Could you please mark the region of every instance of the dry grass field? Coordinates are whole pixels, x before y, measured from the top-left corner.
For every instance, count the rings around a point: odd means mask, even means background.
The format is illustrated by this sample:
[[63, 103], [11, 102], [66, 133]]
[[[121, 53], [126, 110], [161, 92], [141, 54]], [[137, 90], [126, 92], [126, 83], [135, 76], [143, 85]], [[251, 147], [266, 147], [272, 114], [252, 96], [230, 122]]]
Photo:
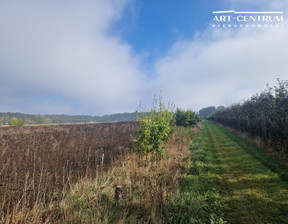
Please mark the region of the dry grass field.
[[[189, 146], [195, 135], [195, 130], [189, 130], [182, 128], [176, 130], [171, 140], [167, 143], [166, 158], [159, 161], [151, 160], [150, 156], [143, 157], [132, 151], [111, 161], [110, 165], [105, 169], [98, 169], [97, 175], [93, 177], [86, 174], [85, 168], [82, 175], [78, 175], [79, 179], [72, 184], [68, 179], [65, 183], [66, 187], [52, 190], [50, 196], [45, 198], [45, 190], [44, 186], [51, 184], [51, 182], [41, 182], [40, 193], [38, 197], [36, 191], [36, 197], [30, 207], [25, 204], [25, 193], [22, 192], [23, 199], [20, 198], [20, 204], [14, 204], [9, 212], [3, 214], [2, 222], [5, 223], [112, 223], [160, 223], [168, 221], [170, 204], [179, 197], [181, 186], [184, 179], [184, 175], [189, 169], [190, 158], [189, 150]], [[115, 189], [119, 184], [122, 188], [122, 200], [119, 201], [115, 200]], [[30, 179], [26, 184], [33, 192], [33, 179]], [[129, 129], [133, 129], [136, 128], [133, 124]], [[25, 190], [25, 183], [22, 188]]]
[[17, 127], [4, 127], [0, 128], [0, 217], [4, 217], [21, 208], [30, 209], [36, 205], [49, 203], [52, 201], [59, 200], [57, 192], [67, 189], [74, 183], [84, 178], [94, 178], [102, 172], [108, 169], [109, 165], [125, 156], [131, 152], [131, 135], [133, 135], [138, 127], [138, 124], [134, 122], [120, 122], [116, 123], [84, 124]]

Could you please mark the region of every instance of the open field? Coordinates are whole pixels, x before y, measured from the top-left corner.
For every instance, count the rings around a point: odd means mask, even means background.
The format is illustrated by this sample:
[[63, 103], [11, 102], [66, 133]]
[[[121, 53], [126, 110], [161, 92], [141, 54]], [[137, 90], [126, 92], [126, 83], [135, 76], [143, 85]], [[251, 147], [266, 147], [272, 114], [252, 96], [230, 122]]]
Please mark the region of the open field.
[[[12, 178], [7, 181], [2, 196], [1, 209], [2, 222], [7, 223], [121, 223], [151, 223], [167, 221], [169, 214], [169, 205], [178, 196], [183, 177], [186, 172], [189, 161], [189, 147], [197, 129], [193, 130], [183, 128], [176, 131], [168, 144], [167, 157], [159, 161], [152, 161], [149, 156], [144, 158], [131, 151], [130, 135], [138, 126], [134, 123], [121, 123], [119, 124], [102, 124], [98, 126], [71, 126], [68, 131], [66, 126], [57, 127], [65, 133], [70, 133], [72, 138], [67, 137], [66, 143], [75, 150], [68, 154], [62, 153], [60, 147], [55, 150], [47, 151], [52, 145], [43, 147], [47, 158], [52, 165], [44, 161], [45, 155], [36, 150], [36, 156], [24, 158], [22, 162], [27, 160], [26, 163], [18, 163], [25, 168], [22, 171], [25, 178], [17, 185], [17, 173], [21, 171], [15, 168], [10, 163], [2, 170], [5, 175], [10, 174]], [[95, 130], [95, 134], [85, 139], [88, 149], [97, 133], [108, 137], [110, 141], [102, 136], [103, 140], [116, 144], [113, 139], [117, 140], [121, 149], [109, 147], [105, 152], [104, 167], [102, 167], [102, 156], [96, 151], [82, 148], [85, 152], [85, 156], [81, 157], [81, 153], [77, 151], [78, 147], [71, 143], [72, 139], [80, 134], [71, 134], [72, 130]], [[123, 189], [123, 198], [120, 203], [114, 202], [115, 188], [119, 184]], [[73, 152], [78, 154], [72, 157], [69, 163], [64, 160], [61, 167], [61, 157], [73, 154]], [[106, 155], [109, 151], [110, 164], [105, 165]], [[42, 137], [43, 127], [33, 131], [34, 134], [40, 132]], [[55, 125], [47, 132], [52, 135]], [[112, 135], [118, 132], [120, 139]], [[80, 137], [77, 137], [79, 142], [83, 142]], [[61, 156], [58, 160], [55, 153]], [[63, 152], [69, 151], [67, 146]], [[13, 185], [17, 186], [18, 190], [12, 187]], [[21, 160], [19, 156], [14, 159]], [[27, 169], [29, 163], [31, 170]], [[53, 167], [58, 165], [58, 170]], [[27, 130], [26, 134], [32, 132]], [[124, 145], [127, 149], [123, 150]], [[87, 156], [95, 155], [95, 151], [97, 156]], [[39, 172], [35, 170], [40, 168]]]
[[[131, 151], [131, 135], [139, 126], [135, 123], [101, 124], [61, 126], [42, 127], [23, 127], [22, 131], [17, 128], [11, 128], [6, 133], [2, 132], [1, 137], [6, 143], [0, 142], [5, 149], [2, 153], [1, 172], [1, 222], [6, 223], [141, 223], [240, 223], [288, 223], [288, 169], [278, 160], [269, 156], [262, 150], [227, 129], [212, 122], [203, 121], [199, 135], [199, 128], [177, 128], [167, 146], [167, 157], [157, 161], [139, 155]], [[115, 200], [115, 188], [118, 184], [123, 188], [122, 201]], [[8, 144], [13, 145], [8, 154]]]
[[11, 211], [8, 210], [18, 205], [18, 206], [33, 207], [33, 205], [41, 202], [45, 203], [53, 199], [51, 192], [64, 188], [84, 177], [96, 177], [100, 171], [107, 168], [112, 162], [117, 160], [131, 151], [131, 135], [138, 129], [138, 124], [134, 122], [120, 122], [114, 123], [64, 125], [17, 127], [6, 127], [0, 129], [0, 214], [2, 216]]

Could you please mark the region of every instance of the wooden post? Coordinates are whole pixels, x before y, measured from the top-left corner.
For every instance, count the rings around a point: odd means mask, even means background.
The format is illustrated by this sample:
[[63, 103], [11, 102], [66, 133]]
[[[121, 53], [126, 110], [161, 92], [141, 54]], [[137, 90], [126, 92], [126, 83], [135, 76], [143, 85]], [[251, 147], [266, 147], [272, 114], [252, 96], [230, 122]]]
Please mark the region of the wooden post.
[[118, 201], [122, 199], [122, 192], [123, 190], [121, 186], [119, 185], [118, 185], [115, 190], [115, 200]]
[[102, 155], [102, 159], [101, 164], [103, 168], [104, 162], [104, 152]]

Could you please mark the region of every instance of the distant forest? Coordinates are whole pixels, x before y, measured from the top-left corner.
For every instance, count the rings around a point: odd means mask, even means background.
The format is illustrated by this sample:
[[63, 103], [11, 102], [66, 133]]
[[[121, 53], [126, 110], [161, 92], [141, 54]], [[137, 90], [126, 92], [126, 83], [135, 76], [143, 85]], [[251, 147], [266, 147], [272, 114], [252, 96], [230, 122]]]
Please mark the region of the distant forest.
[[[19, 113], [9, 112], [3, 113], [5, 112], [0, 112], [0, 125], [7, 125], [10, 120], [17, 119], [23, 120], [25, 124], [50, 124], [73, 123], [78, 123], [101, 122], [110, 122], [127, 121], [131, 121], [136, 120], [137, 116], [137, 112], [130, 113], [124, 112], [126, 113], [119, 113], [108, 115], [99, 116], [79, 115], [42, 115], [38, 114], [38, 115]], [[212, 114], [220, 109], [225, 108], [222, 106], [218, 106], [217, 108], [213, 106], [209, 106], [201, 109], [198, 113], [192, 113], [204, 119], [208, 118]]]
[[43, 124], [64, 123], [77, 123], [98, 122], [105, 122], [126, 121], [130, 121], [135, 120], [137, 116], [136, 112], [132, 113], [120, 113], [109, 115], [99, 116], [77, 115], [36, 115], [20, 113], [11, 113], [13, 112], [1, 113], [0, 111], [0, 120], [3, 125], [8, 124], [8, 122], [14, 118], [20, 119], [24, 121], [26, 125], [27, 124]]

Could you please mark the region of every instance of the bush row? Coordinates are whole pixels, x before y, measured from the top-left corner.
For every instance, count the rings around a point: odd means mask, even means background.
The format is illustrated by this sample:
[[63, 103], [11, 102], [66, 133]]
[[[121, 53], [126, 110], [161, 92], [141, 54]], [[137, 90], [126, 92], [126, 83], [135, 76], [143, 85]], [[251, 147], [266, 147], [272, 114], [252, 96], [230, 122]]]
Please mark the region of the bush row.
[[174, 119], [177, 126], [191, 127], [192, 126], [196, 125], [200, 120], [199, 116], [194, 112], [190, 110], [184, 111], [178, 108], [177, 108], [176, 112], [174, 116]]
[[208, 118], [219, 123], [248, 134], [251, 138], [259, 138], [263, 147], [267, 147], [272, 150], [277, 151], [287, 156], [288, 154], [288, 81], [280, 81], [278, 78], [278, 86], [270, 87], [267, 83], [267, 88], [259, 94], [257, 94], [242, 103], [238, 103], [226, 108], [217, 111]]

